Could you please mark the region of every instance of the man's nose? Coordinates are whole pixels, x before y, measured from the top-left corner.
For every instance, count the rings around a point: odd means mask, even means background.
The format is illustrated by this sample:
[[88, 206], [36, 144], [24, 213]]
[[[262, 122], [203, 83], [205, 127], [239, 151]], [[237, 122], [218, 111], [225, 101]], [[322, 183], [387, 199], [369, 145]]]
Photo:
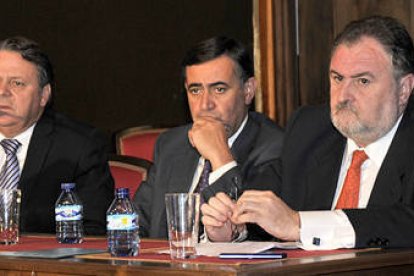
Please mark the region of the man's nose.
[[202, 93], [201, 104], [201, 108], [204, 110], [210, 110], [214, 109], [215, 104], [214, 100], [214, 96], [208, 91], [204, 91], [206, 92]]
[[340, 102], [346, 101], [351, 99], [352, 98], [354, 93], [353, 91], [352, 82], [343, 82], [337, 89], [338, 97], [337, 97]]
[[6, 95], [10, 94], [9, 86], [6, 84], [8, 83], [0, 82], [0, 95]]

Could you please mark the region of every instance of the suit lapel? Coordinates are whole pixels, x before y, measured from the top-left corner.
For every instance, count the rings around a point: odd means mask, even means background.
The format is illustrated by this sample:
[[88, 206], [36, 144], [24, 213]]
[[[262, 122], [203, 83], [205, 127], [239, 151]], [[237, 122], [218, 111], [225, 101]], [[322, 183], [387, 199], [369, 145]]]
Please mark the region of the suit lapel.
[[[164, 193], [187, 193], [191, 186], [194, 175], [198, 162], [200, 156], [196, 150], [189, 144], [188, 140], [184, 140], [185, 142], [180, 144], [179, 148], [173, 149], [175, 151], [169, 161], [171, 165], [167, 166], [169, 171], [162, 172], [160, 177], [162, 184], [158, 186], [162, 189], [155, 192], [161, 195], [160, 201], [164, 202]], [[167, 236], [167, 229], [164, 227], [160, 227], [160, 225], [165, 225], [166, 217], [165, 203], [161, 204], [157, 203], [153, 214], [151, 226], [151, 232], [158, 233], [156, 236]], [[187, 134], [188, 130], [183, 132]]]
[[252, 149], [254, 145], [254, 140], [258, 134], [259, 128], [258, 124], [252, 119], [252, 116], [249, 116], [246, 125], [237, 138], [234, 142], [231, 148], [231, 151], [234, 157], [238, 164], [243, 165], [249, 156], [249, 154]]
[[411, 105], [409, 106], [400, 124], [393, 140], [378, 173], [372, 193], [368, 204], [369, 206], [382, 205], [389, 205], [400, 200], [403, 195], [402, 192], [404, 189], [403, 185], [412, 177], [414, 158], [414, 148], [412, 144], [414, 140], [414, 118]]
[[194, 149], [190, 148], [185, 152], [180, 152], [176, 157], [173, 164], [172, 168], [172, 172], [173, 173], [169, 174], [171, 178], [167, 181], [169, 182], [168, 189], [169, 192], [180, 192], [187, 193], [191, 186], [192, 182], [197, 166], [199, 158], [200, 157]]
[[306, 208], [310, 210], [323, 209], [331, 209], [341, 165], [344, 149], [347, 141], [332, 127], [333, 131], [327, 140], [321, 141], [320, 148], [316, 150], [314, 155], [310, 158], [310, 163], [306, 189], [304, 192], [305, 199], [302, 208]]
[[192, 147], [188, 140], [187, 135], [188, 130], [183, 132], [185, 136], [179, 148], [174, 149], [173, 158], [168, 162], [171, 162], [171, 171], [164, 174], [170, 178], [165, 180], [168, 184], [166, 188], [167, 188], [167, 192], [188, 192], [191, 186], [193, 180], [194, 174], [196, 170], [200, 156], [198, 152]]
[[53, 130], [53, 126], [54, 122], [53, 117], [45, 113], [38, 122], [35, 127], [29, 144], [27, 155], [20, 179], [19, 186], [25, 193], [26, 195], [30, 194], [30, 191], [37, 182], [36, 180], [41, 174], [41, 169], [51, 146], [52, 142], [50, 138]]

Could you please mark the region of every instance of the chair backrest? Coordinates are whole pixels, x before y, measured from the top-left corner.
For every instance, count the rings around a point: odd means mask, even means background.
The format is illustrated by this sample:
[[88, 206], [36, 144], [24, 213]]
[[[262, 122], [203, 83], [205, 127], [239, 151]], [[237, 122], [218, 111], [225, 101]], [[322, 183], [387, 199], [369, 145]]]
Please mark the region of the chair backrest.
[[155, 144], [159, 134], [167, 130], [167, 128], [160, 128], [138, 127], [133, 127], [121, 131], [116, 134], [116, 146], [118, 154], [123, 155], [133, 156], [151, 161], [153, 161], [153, 155]]
[[147, 176], [147, 172], [150, 167], [152, 163], [147, 160], [141, 159], [134, 157], [128, 156], [112, 155], [109, 160], [109, 165], [111, 173], [115, 183], [115, 187], [118, 188], [122, 187], [129, 188], [130, 194], [131, 200], [142, 181], [146, 180]]

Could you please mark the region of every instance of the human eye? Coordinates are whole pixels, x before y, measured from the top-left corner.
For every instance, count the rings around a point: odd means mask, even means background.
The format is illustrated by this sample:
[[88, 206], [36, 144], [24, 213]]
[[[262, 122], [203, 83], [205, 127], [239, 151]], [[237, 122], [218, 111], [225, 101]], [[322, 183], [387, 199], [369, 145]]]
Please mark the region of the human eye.
[[216, 86], [214, 90], [216, 94], [222, 94], [226, 92], [227, 91], [227, 87], [220, 86]]
[[193, 95], [198, 95], [202, 93], [202, 89], [199, 87], [190, 87], [188, 90], [189, 93]]
[[361, 77], [363, 78], [358, 78], [358, 83], [364, 86], [366, 86], [370, 84], [371, 82], [371, 80], [367, 78]]
[[26, 84], [24, 81], [18, 79], [14, 79], [12, 80], [11, 80], [10, 84], [12, 88], [21, 88], [27, 85]]
[[343, 76], [337, 74], [333, 74], [332, 73], [331, 78], [335, 83], [339, 83], [343, 80]]

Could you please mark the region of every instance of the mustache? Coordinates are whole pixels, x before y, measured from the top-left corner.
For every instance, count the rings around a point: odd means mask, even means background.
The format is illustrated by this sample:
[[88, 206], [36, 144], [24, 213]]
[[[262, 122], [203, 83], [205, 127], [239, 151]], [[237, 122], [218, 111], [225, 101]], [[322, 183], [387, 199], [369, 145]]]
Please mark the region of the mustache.
[[337, 113], [343, 110], [348, 110], [356, 114], [357, 113], [353, 105], [348, 101], [344, 101], [339, 103], [338, 102], [335, 106], [335, 110], [334, 108], [335, 113]]

